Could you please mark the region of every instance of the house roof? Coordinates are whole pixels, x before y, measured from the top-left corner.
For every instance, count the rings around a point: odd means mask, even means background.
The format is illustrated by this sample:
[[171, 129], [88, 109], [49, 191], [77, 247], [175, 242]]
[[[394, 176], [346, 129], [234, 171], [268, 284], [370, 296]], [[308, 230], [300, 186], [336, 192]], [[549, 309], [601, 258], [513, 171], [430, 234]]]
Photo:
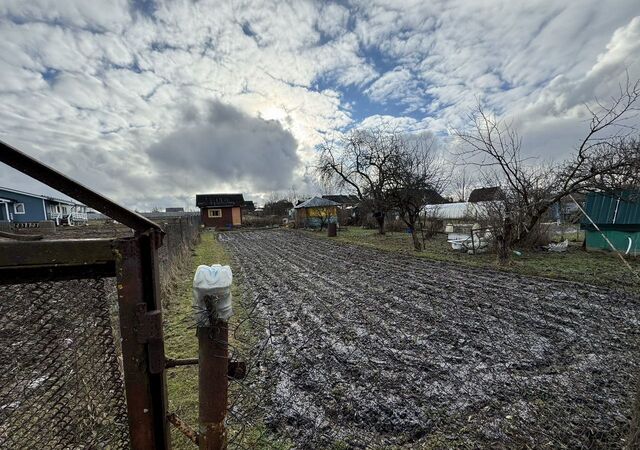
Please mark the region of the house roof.
[[341, 195], [323, 195], [322, 198], [330, 200], [340, 204], [356, 204], [360, 202], [360, 199], [355, 195], [345, 195], [339, 194]]
[[440, 195], [437, 191], [433, 190], [428, 190], [425, 194], [426, 200], [428, 204], [441, 204], [446, 203], [446, 199]]
[[256, 209], [253, 201], [245, 201], [243, 206], [248, 210], [250, 211], [254, 211]]
[[502, 203], [501, 201], [496, 201], [492, 202], [461, 202], [455, 203], [433, 204], [427, 205], [425, 208], [425, 212], [428, 216], [443, 220], [451, 220], [476, 219], [487, 215], [492, 208], [500, 207]]
[[[69, 200], [61, 199], [49, 196], [35, 194], [27, 192], [5, 187], [0, 187], [0, 191], [4, 191], [14, 193], [31, 197], [36, 198], [47, 200], [53, 202], [61, 203], [69, 205], [75, 205], [82, 206], [82, 204]], [[14, 202], [17, 200], [10, 200]]]
[[243, 194], [237, 193], [230, 194], [222, 193], [216, 193], [212, 194], [200, 194], [196, 195], [196, 206], [201, 208], [204, 207], [238, 207], [244, 206], [245, 200], [244, 202]]
[[504, 200], [504, 194], [500, 187], [486, 187], [482, 188], [478, 188], [473, 190], [470, 195], [468, 201], [472, 203], [484, 201]]
[[327, 207], [336, 206], [340, 206], [340, 204], [334, 201], [327, 199], [318, 197], [314, 197], [310, 199], [295, 206], [295, 209], [306, 208]]

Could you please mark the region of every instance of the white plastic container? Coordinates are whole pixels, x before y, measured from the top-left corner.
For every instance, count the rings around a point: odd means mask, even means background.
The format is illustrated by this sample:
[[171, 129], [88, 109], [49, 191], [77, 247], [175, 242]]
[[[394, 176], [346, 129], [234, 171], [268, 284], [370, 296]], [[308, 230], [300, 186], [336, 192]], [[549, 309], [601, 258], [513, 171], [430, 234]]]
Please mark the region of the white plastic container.
[[202, 265], [198, 266], [194, 276], [193, 285], [193, 304], [195, 315], [196, 323], [198, 327], [207, 327], [212, 325], [212, 321], [219, 320], [227, 321], [233, 313], [232, 308], [232, 297], [231, 293], [232, 279], [232, 272], [229, 266], [223, 266], [216, 264], [211, 266]]

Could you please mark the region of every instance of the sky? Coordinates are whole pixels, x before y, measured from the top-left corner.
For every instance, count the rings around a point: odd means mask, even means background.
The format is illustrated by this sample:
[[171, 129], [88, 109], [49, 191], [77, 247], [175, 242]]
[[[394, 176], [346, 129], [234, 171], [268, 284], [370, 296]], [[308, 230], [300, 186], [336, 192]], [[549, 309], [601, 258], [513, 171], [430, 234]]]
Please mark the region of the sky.
[[[317, 192], [312, 171], [318, 145], [356, 127], [390, 125], [411, 132], [432, 132], [447, 143], [452, 129], [464, 127], [477, 101], [520, 131], [526, 153], [549, 161], [567, 156], [588, 127], [585, 103], [612, 97], [626, 78], [640, 79], [640, 3], [636, 0], [526, 0], [341, 1], [337, 2], [283, 1], [29, 0], [1, 0], [0, 9], [0, 138], [128, 207], [143, 210], [172, 206], [195, 207], [195, 193], [238, 192], [260, 203], [275, 191]], [[0, 185], [51, 195], [50, 189], [0, 165]]]

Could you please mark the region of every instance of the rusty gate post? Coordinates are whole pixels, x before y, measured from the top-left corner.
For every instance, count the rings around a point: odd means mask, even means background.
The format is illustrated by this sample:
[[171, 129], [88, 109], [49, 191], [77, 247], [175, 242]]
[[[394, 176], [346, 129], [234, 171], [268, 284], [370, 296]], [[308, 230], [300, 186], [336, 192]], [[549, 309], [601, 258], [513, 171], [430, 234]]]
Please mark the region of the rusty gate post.
[[198, 328], [199, 352], [199, 430], [200, 434], [199, 445], [200, 450], [221, 450], [227, 447], [227, 436], [225, 426], [225, 421], [227, 406], [228, 374], [228, 326], [226, 321], [218, 320], [211, 326]]
[[114, 248], [116, 263], [116, 271], [121, 339], [125, 387], [131, 444], [132, 449], [139, 450], [170, 449], [170, 444], [166, 414], [167, 400], [162, 322], [158, 283], [158, 265], [156, 248], [161, 237], [153, 231], [133, 238], [116, 240]]

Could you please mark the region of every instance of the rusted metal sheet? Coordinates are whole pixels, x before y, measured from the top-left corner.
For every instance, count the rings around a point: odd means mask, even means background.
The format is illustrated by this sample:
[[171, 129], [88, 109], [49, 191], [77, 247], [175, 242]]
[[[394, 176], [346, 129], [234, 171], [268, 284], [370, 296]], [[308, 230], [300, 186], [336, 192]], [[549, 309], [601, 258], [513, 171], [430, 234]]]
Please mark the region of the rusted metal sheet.
[[37, 241], [27, 243], [11, 241], [0, 242], [0, 266], [51, 265], [63, 264], [68, 265], [75, 265], [90, 264], [101, 262], [114, 261], [114, 256], [112, 250], [112, 239], [84, 239], [80, 240]]
[[9, 241], [0, 243], [0, 284], [17, 284], [48, 280], [63, 280], [102, 277], [111, 277], [115, 275], [115, 260], [112, 250], [112, 239], [89, 239], [85, 240], [23, 242]]
[[98, 193], [71, 179], [54, 169], [46, 165], [0, 140], [0, 161], [51, 187], [137, 231], [142, 232], [149, 230], [160, 230], [159, 226], [150, 220], [139, 214], [129, 210]]
[[150, 348], [163, 345], [161, 330], [152, 343], [147, 339], [140, 338], [140, 334], [145, 332], [140, 327], [140, 304], [146, 304], [146, 312], [160, 311], [156, 287], [157, 279], [157, 261], [155, 257], [155, 246], [152, 235], [144, 235], [136, 238], [117, 240], [114, 247], [116, 258], [116, 271], [125, 384], [131, 443], [133, 450], [170, 449], [166, 412], [166, 384], [163, 371], [153, 374], [150, 370]]
[[199, 432], [200, 438], [199, 449], [204, 450], [218, 450], [225, 449], [227, 445], [227, 436], [225, 426], [225, 419], [227, 411], [228, 369], [228, 324], [224, 321], [218, 319], [212, 327], [199, 327], [197, 331], [199, 342]]
[[92, 278], [115, 277], [115, 262], [111, 262], [81, 265], [34, 266], [26, 266], [0, 267], [0, 285], [33, 283], [40, 281], [52, 281], [75, 280]]

